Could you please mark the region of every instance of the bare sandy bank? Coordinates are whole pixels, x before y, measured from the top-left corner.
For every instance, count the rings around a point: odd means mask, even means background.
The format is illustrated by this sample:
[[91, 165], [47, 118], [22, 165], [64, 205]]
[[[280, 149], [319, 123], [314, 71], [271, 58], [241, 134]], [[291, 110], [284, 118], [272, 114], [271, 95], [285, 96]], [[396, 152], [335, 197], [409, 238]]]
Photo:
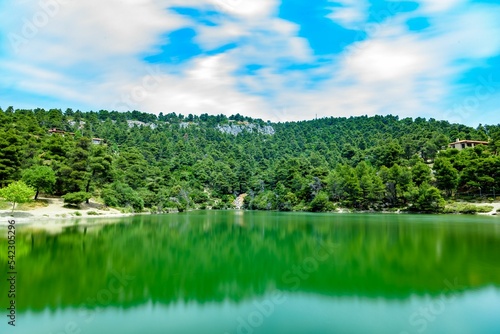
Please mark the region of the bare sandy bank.
[[50, 229], [51, 226], [61, 227], [73, 225], [77, 221], [84, 224], [88, 219], [103, 218], [109, 218], [105, 220], [99, 220], [100, 223], [106, 223], [106, 221], [114, 221], [110, 218], [119, 218], [134, 215], [132, 214], [125, 214], [113, 208], [106, 208], [102, 205], [92, 201], [88, 204], [83, 204], [78, 208], [71, 208], [65, 207], [62, 198], [55, 198], [39, 197], [40, 202], [44, 202], [46, 206], [41, 206], [30, 209], [17, 209], [12, 213], [10, 209], [0, 210], [0, 226], [8, 225], [8, 221], [14, 219], [17, 225], [29, 225], [46, 228]]
[[500, 202], [496, 202], [492, 203], [478, 203], [473, 205], [482, 206], [492, 206], [493, 208], [493, 210], [487, 213], [480, 213], [483, 215], [500, 215], [500, 212], [496, 212], [499, 210], [500, 210]]

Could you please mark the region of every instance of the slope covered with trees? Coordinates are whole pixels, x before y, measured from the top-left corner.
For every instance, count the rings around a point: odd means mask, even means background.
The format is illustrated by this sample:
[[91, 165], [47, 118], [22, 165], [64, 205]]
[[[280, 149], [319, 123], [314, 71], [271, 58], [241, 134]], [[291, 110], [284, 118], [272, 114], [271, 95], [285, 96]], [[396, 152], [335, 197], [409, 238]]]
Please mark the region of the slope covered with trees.
[[[136, 111], [124, 113], [106, 111], [92, 112], [53, 109], [18, 110], [11, 107], [0, 111], [0, 188], [21, 179], [36, 191], [71, 198], [74, 202], [85, 201], [90, 196], [110, 206], [139, 211], [147, 208], [158, 213], [169, 209], [214, 208], [229, 208], [237, 195], [247, 194], [244, 204], [247, 209], [325, 211], [340, 206], [364, 210], [369, 209], [406, 208], [417, 211], [440, 211], [443, 207], [445, 198], [459, 194], [488, 195], [500, 189], [500, 129], [498, 125], [472, 127], [431, 119], [400, 119], [395, 116], [328, 118], [298, 122], [272, 123], [239, 115], [227, 116], [161, 114], [157, 116]], [[490, 145], [461, 150], [446, 149], [448, 143], [456, 138], [490, 141]]]

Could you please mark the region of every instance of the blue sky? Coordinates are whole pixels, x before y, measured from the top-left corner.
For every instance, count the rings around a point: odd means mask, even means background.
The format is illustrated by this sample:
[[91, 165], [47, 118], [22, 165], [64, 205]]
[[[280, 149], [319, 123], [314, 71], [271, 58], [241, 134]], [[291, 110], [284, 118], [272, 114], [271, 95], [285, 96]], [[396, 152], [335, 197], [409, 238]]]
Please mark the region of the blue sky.
[[500, 124], [500, 3], [492, 0], [423, 0], [407, 1], [385, 0], [129, 0], [86, 1], [64, 0], [25, 0], [0, 3], [0, 107], [35, 108], [68, 108], [87, 110], [139, 110], [153, 113], [212, 114], [242, 114], [274, 121], [300, 120], [326, 116], [346, 116], [390, 114], [406, 117], [430, 117], [473, 125]]

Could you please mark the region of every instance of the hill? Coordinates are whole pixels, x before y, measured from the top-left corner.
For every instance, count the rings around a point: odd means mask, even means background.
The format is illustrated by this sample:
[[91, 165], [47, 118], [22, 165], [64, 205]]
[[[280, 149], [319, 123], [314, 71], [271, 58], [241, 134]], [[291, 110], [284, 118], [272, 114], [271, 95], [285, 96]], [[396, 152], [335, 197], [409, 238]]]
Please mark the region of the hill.
[[[417, 211], [441, 211], [444, 205], [443, 197], [472, 195], [494, 196], [500, 188], [500, 125], [488, 125], [475, 128], [433, 119], [400, 119], [396, 116], [325, 118], [310, 121], [273, 123], [239, 115], [227, 116], [161, 114], [157, 116], [136, 111], [124, 113], [106, 111], [92, 112], [53, 109], [15, 110], [10, 106], [4, 111], [0, 109], [0, 184], [3, 188], [13, 181], [22, 179], [39, 191], [58, 196], [87, 193], [91, 196], [109, 206], [125, 208], [130, 211], [140, 211], [146, 208], [158, 213], [169, 209], [210, 208], [229, 208], [237, 195], [246, 194], [245, 207], [249, 209], [326, 211], [340, 205], [362, 210], [371, 209], [377, 210], [402, 207]], [[491, 144], [460, 150], [446, 148], [455, 138], [487, 141]], [[42, 166], [55, 177], [55, 182], [37, 183]]]

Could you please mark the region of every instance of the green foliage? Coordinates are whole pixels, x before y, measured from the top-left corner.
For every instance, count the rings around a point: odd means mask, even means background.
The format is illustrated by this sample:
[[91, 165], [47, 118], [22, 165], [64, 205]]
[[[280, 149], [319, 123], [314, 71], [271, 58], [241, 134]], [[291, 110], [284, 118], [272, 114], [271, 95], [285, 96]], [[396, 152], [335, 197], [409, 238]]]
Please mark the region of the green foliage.
[[140, 197], [136, 191], [126, 184], [119, 182], [115, 182], [103, 189], [101, 196], [107, 206], [116, 207], [126, 207], [130, 206], [132, 208], [137, 212], [141, 212], [144, 207], [144, 200]]
[[64, 202], [65, 203], [69, 205], [76, 206], [78, 206], [92, 197], [90, 193], [82, 192], [75, 192], [73, 193], [69, 193], [63, 196]]
[[332, 211], [336, 208], [335, 207], [329, 200], [329, 195], [325, 192], [319, 192], [311, 202], [310, 207], [310, 211], [315, 212], [319, 212]]
[[420, 186], [424, 183], [430, 183], [432, 178], [431, 172], [431, 168], [429, 166], [422, 162], [417, 162], [412, 168], [411, 170], [412, 174], [412, 179], [416, 186]]
[[[249, 206], [248, 204], [248, 208], [252, 209], [261, 210], [275, 210], [276, 208], [276, 196], [274, 192], [272, 191], [264, 191], [256, 196], [253, 200], [251, 200]], [[246, 198], [245, 201], [247, 200]]]
[[23, 171], [22, 176], [23, 181], [27, 184], [33, 187], [36, 191], [35, 200], [37, 199], [40, 191], [44, 191], [48, 192], [52, 191], [53, 187], [56, 182], [56, 176], [54, 171], [50, 167], [44, 166], [37, 166]]
[[[498, 126], [481, 126], [474, 128], [442, 121], [385, 116], [317, 119], [312, 121], [272, 123], [239, 115], [226, 116], [162, 114], [157, 116], [137, 111], [122, 113], [112, 111], [86, 112], [54, 109], [16, 110], [10, 108], [8, 112], [0, 111], [0, 131], [5, 134], [0, 139], [0, 187], [22, 178], [38, 190], [61, 196], [70, 193], [80, 192], [100, 194], [107, 205], [141, 211], [146, 207], [158, 212], [176, 208], [180, 211], [201, 207], [230, 208], [235, 197], [246, 192], [244, 208], [264, 210], [323, 210], [325, 194], [332, 205], [364, 210], [387, 210], [412, 206], [412, 192], [426, 184], [435, 185], [448, 195], [458, 194], [495, 196], [500, 190], [500, 159], [497, 147], [500, 131]], [[457, 137], [490, 141], [491, 145], [461, 151], [445, 149], [446, 144]], [[104, 138], [104, 144], [94, 145], [90, 139], [95, 137]], [[434, 177], [429, 168], [435, 158]], [[55, 134], [47, 131], [54, 127], [58, 129]], [[43, 172], [34, 166], [45, 166]], [[54, 183], [49, 168], [55, 174]]]
[[412, 205], [408, 208], [412, 211], [432, 213], [442, 212], [446, 204], [440, 193], [439, 189], [438, 189], [425, 183], [418, 188], [414, 188], [411, 192]]
[[465, 203], [453, 203], [455, 204], [448, 205], [445, 207], [444, 212], [447, 213], [452, 213], [459, 214], [457, 213], [466, 214], [487, 213], [492, 211], [495, 208], [492, 206], [479, 206], [471, 204]]
[[456, 188], [458, 184], [458, 172], [452, 165], [449, 160], [442, 158], [436, 160], [434, 166], [437, 187], [442, 190], [446, 191], [449, 196]]
[[22, 181], [17, 181], [10, 184], [6, 187], [0, 190], [0, 196], [6, 200], [12, 203], [12, 212], [14, 211], [16, 204], [29, 202], [35, 194], [35, 190], [31, 187], [27, 185]]
[[0, 137], [0, 185], [7, 183], [15, 178], [19, 170], [21, 163], [20, 159], [21, 155], [20, 153], [21, 149], [21, 139], [18, 135], [15, 130], [10, 128], [0, 131], [2, 134]]

